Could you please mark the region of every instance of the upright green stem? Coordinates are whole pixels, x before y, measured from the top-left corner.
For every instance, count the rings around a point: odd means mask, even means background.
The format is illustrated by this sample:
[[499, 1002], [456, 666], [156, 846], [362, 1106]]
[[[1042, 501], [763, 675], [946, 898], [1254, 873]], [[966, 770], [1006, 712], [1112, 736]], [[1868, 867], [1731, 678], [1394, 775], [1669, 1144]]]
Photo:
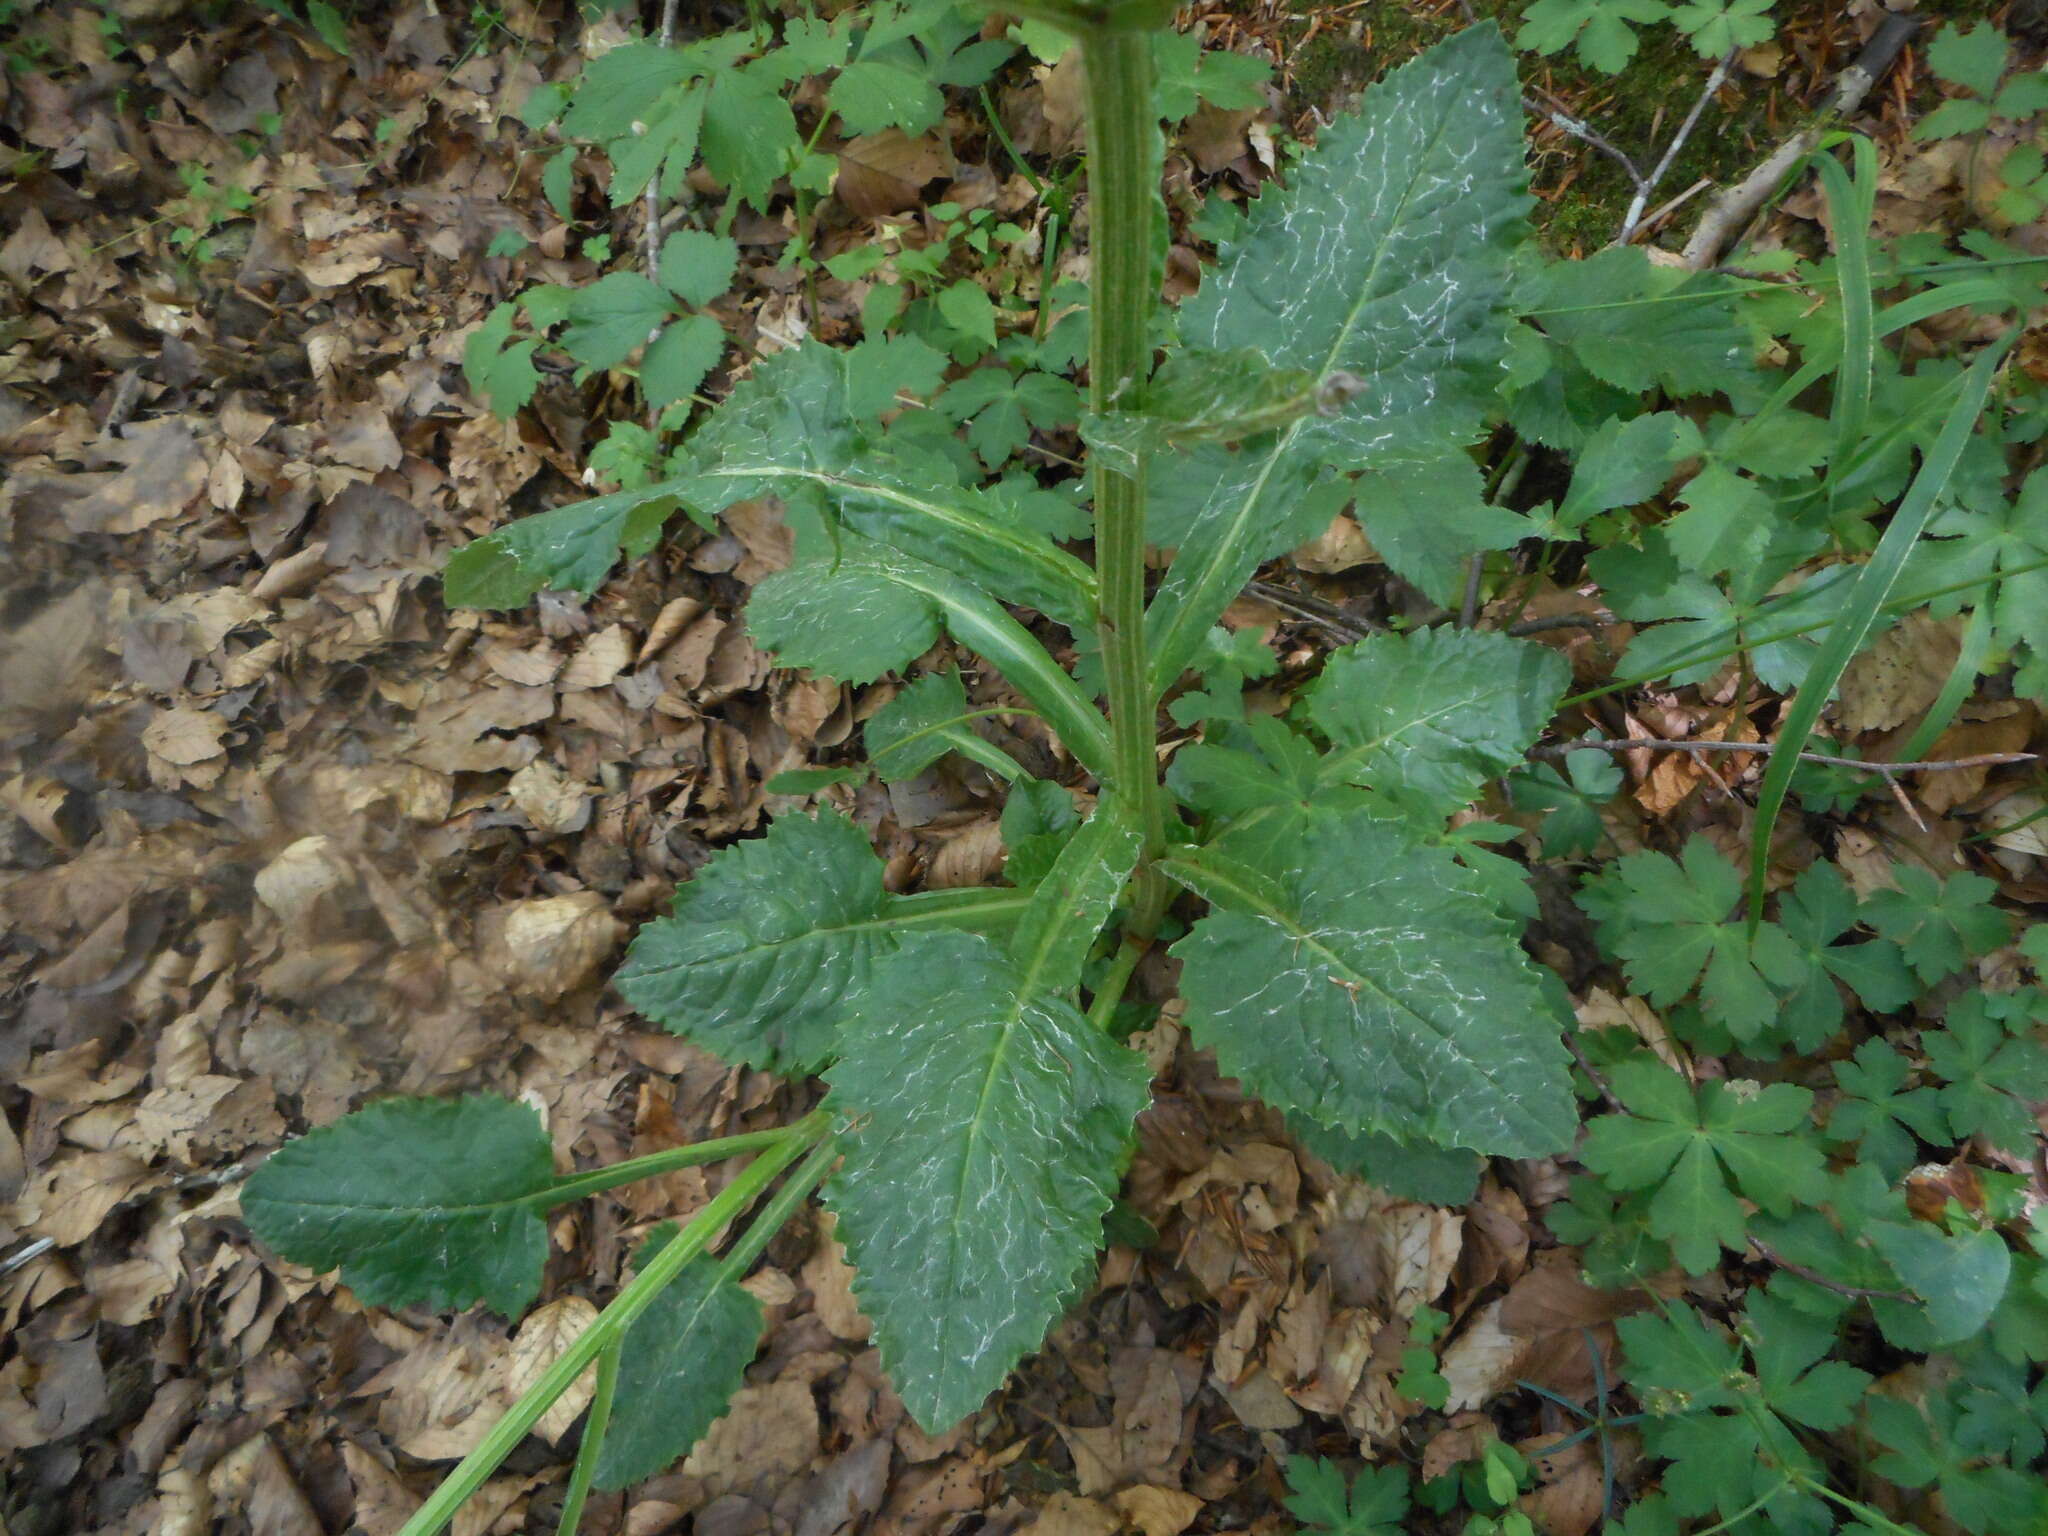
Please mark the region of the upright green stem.
[[498, 1421], [401, 1529], [400, 1536], [437, 1536], [460, 1507], [490, 1476], [553, 1404], [631, 1324], [732, 1219], [745, 1210], [782, 1171], [824, 1137], [828, 1128], [822, 1115], [813, 1115], [789, 1128], [783, 1139], [753, 1162], [703, 1208], [680, 1231]]
[[[1158, 133], [1152, 90], [1152, 40], [1148, 31], [1100, 26], [1081, 32], [1088, 121], [1088, 176], [1092, 259], [1091, 292], [1090, 409], [1099, 414], [1131, 403], [1129, 392], [1144, 381], [1150, 366], [1149, 324], [1155, 301], [1152, 254], [1159, 200], [1155, 149]], [[1111, 728], [1111, 777], [1135, 809], [1146, 840], [1140, 868], [1137, 921], [1156, 923], [1163, 887], [1147, 868], [1165, 844], [1156, 749], [1156, 714], [1148, 688], [1144, 630], [1145, 558], [1143, 474], [1118, 474], [1098, 454], [1091, 461], [1099, 590], [1098, 620]]]

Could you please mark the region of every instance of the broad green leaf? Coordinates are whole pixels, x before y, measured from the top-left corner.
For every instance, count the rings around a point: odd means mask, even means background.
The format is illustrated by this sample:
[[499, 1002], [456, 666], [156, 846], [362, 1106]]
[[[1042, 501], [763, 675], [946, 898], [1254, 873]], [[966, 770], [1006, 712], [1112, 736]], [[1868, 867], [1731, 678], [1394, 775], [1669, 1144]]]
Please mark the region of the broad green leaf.
[[680, 482], [668, 482], [640, 489], [623, 491], [516, 520], [454, 552], [444, 574], [444, 597], [449, 606], [500, 609], [519, 608], [541, 590], [593, 591], [622, 556], [635, 559], [652, 550], [666, 521], [682, 501]]
[[925, 74], [895, 63], [862, 59], [843, 68], [830, 86], [826, 99], [851, 135], [870, 135], [895, 127], [914, 137], [934, 125], [943, 114], [943, 96]]
[[1056, 782], [1026, 777], [1014, 783], [1003, 810], [1000, 823], [1001, 836], [1008, 853], [1004, 873], [1013, 886], [1033, 886], [1044, 879], [1081, 822], [1071, 793]]
[[1441, 850], [1420, 844], [1398, 827], [1357, 814], [1323, 819], [1276, 853], [1263, 872], [1246, 871], [1204, 851], [1164, 862], [1165, 871], [1216, 906], [1172, 952], [1181, 959], [1189, 1026], [1197, 1043], [1216, 1048], [1219, 1065], [1272, 1104], [1336, 1128], [1471, 1148], [1497, 1155], [1543, 1155], [1568, 1143], [1575, 1121], [1555, 1005], [1476, 878]]
[[681, 189], [683, 179], [696, 160], [708, 88], [699, 83], [668, 95], [645, 119], [646, 132], [613, 138], [608, 146], [612, 169], [607, 194], [612, 207], [621, 207], [637, 199], [659, 175], [662, 193], [673, 198]]
[[663, 245], [657, 271], [662, 285], [690, 306], [700, 308], [729, 290], [740, 257], [736, 242], [729, 236], [685, 228], [672, 234]]
[[937, 310], [954, 330], [988, 347], [996, 345], [996, 311], [987, 291], [971, 280], [961, 279], [940, 290], [936, 297]]
[[813, 1071], [836, 1053], [841, 1023], [874, 986], [874, 969], [923, 919], [882, 889], [882, 864], [859, 829], [828, 808], [813, 819], [798, 814], [777, 819], [764, 837], [723, 849], [694, 879], [679, 888], [672, 912], [641, 927], [614, 984], [638, 1012], [725, 1059], [780, 1071]]
[[1309, 1528], [1335, 1536], [1401, 1536], [1406, 1529], [1410, 1502], [1407, 1471], [1399, 1466], [1361, 1467], [1347, 1490], [1344, 1472], [1334, 1463], [1319, 1457], [1290, 1456], [1286, 1462], [1287, 1481], [1292, 1491], [1284, 1507]]
[[1671, 476], [1675, 464], [1700, 450], [1700, 431], [1690, 420], [1674, 412], [1659, 412], [1628, 418], [1610, 418], [1592, 437], [1574, 464], [1570, 489], [1556, 515], [1560, 536], [1568, 536], [1599, 513], [1640, 504], [1656, 494]]
[[[607, 1490], [620, 1489], [660, 1474], [693, 1446], [725, 1412], [758, 1350], [764, 1323], [762, 1304], [729, 1276], [724, 1265], [701, 1257], [691, 1262], [630, 1326], [624, 1337], [611, 1421], [598, 1457], [594, 1485]], [[642, 1268], [677, 1230], [666, 1223], [642, 1248], [635, 1265]]]
[[674, 301], [662, 289], [638, 272], [614, 272], [583, 288], [576, 289], [569, 302], [560, 345], [579, 363], [597, 370], [619, 366], [634, 351], [648, 342], [652, 333], [674, 314]]
[[1291, 490], [1327, 462], [1346, 470], [1436, 458], [1473, 435], [1489, 406], [1504, 362], [1509, 253], [1523, 236], [1527, 196], [1518, 89], [1511, 57], [1496, 28], [1483, 26], [1464, 31], [1396, 70], [1367, 92], [1359, 110], [1325, 128], [1314, 151], [1295, 164], [1286, 189], [1270, 188], [1254, 203], [1245, 236], [1224, 250], [1219, 267], [1179, 312], [1183, 340], [1214, 351], [1255, 348], [1276, 368], [1305, 370], [1321, 381], [1342, 370], [1365, 387], [1332, 415], [1313, 414], [1292, 422], [1252, 455], [1258, 466], [1234, 504], [1219, 506], [1201, 550], [1184, 547], [1154, 608], [1155, 679], [1170, 684], [1239, 585], [1244, 552], [1282, 518]]
[[841, 1117], [845, 1161], [826, 1189], [855, 1274], [855, 1294], [873, 1326], [885, 1370], [918, 1423], [937, 1433], [975, 1410], [1024, 1354], [1035, 1348], [1086, 1277], [1131, 1144], [1133, 1121], [1147, 1100], [1149, 1074], [1141, 1055], [1105, 1037], [1063, 1000], [1022, 997], [1023, 978], [998, 948], [974, 936], [934, 934], [908, 945], [879, 970], [869, 999], [847, 1026], [847, 1053], [830, 1074], [830, 1103]]
[[1334, 653], [1307, 694], [1308, 715], [1334, 749], [1322, 775], [1326, 780], [1365, 785], [1439, 820], [1472, 801], [1487, 779], [1513, 768], [1550, 719], [1569, 680], [1569, 667], [1559, 654], [1540, 645], [1487, 632], [1438, 628], [1402, 635], [1375, 635]]
[[537, 1113], [526, 1104], [480, 1095], [457, 1099], [384, 1099], [285, 1145], [248, 1179], [241, 1196], [243, 1216], [256, 1236], [289, 1260], [322, 1271], [339, 1268], [344, 1282], [369, 1306], [462, 1309], [480, 1300], [508, 1318], [520, 1315], [537, 1296], [548, 1251], [542, 1198], [555, 1181], [551, 1141]]

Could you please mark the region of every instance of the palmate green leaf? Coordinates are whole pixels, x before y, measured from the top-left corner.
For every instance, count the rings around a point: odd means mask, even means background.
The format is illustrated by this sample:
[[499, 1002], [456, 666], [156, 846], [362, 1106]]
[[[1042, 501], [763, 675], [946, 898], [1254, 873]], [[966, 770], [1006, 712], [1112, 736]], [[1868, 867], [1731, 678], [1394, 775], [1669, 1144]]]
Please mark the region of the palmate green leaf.
[[[623, 1340], [611, 1422], [599, 1452], [594, 1482], [600, 1489], [617, 1490], [657, 1475], [686, 1453], [725, 1412], [758, 1348], [765, 1319], [760, 1302], [732, 1279], [723, 1265], [701, 1257], [691, 1262], [628, 1328]], [[676, 1234], [676, 1226], [666, 1222], [643, 1246], [635, 1262], [640, 1269]]]
[[1285, 189], [1270, 189], [1254, 203], [1244, 237], [1224, 250], [1218, 269], [1179, 311], [1182, 340], [1217, 352], [1252, 347], [1276, 368], [1305, 370], [1321, 381], [1340, 370], [1361, 379], [1365, 388], [1333, 414], [1302, 416], [1250, 453], [1256, 468], [1221, 489], [1181, 552], [1148, 618], [1161, 688], [1173, 681], [1250, 570], [1247, 552], [1262, 547], [1316, 467], [1332, 462], [1345, 470], [1439, 458], [1472, 435], [1492, 401], [1504, 361], [1509, 253], [1523, 236], [1528, 202], [1517, 85], [1511, 56], [1495, 27], [1466, 30], [1398, 69], [1368, 91], [1357, 114], [1339, 118], [1295, 168]]
[[830, 1104], [841, 1118], [845, 1161], [826, 1189], [856, 1275], [854, 1288], [893, 1384], [918, 1423], [937, 1433], [976, 1409], [1024, 1354], [1036, 1347], [1084, 1278], [1117, 1188], [1150, 1080], [1142, 1056], [1093, 1029], [1071, 1003], [1024, 994], [1029, 981], [997, 947], [969, 935], [921, 936], [880, 968], [870, 997], [847, 1027], [847, 1054], [830, 1074]]
[[241, 1196], [243, 1217], [257, 1237], [293, 1262], [324, 1271], [340, 1268], [342, 1280], [368, 1305], [460, 1309], [480, 1300], [508, 1318], [520, 1315], [538, 1294], [547, 1253], [542, 1197], [555, 1181], [550, 1138], [531, 1106], [492, 1096], [382, 1100], [285, 1145], [248, 1179]]
[[1486, 632], [1438, 628], [1402, 635], [1375, 635], [1333, 653], [1307, 695], [1307, 715], [1333, 748], [1321, 774], [1326, 781], [1362, 785], [1396, 800], [1424, 819], [1439, 821], [1471, 802], [1486, 781], [1516, 765], [1553, 715], [1571, 675], [1563, 656], [1538, 644]]
[[883, 892], [881, 863], [862, 832], [834, 811], [824, 810], [814, 819], [798, 815], [777, 819], [764, 837], [723, 850], [692, 880], [679, 888], [672, 912], [641, 927], [614, 984], [638, 1012], [723, 1058], [778, 1071], [813, 1071], [837, 1052], [841, 1025], [875, 986], [875, 966], [898, 949], [906, 935], [930, 923], [916, 905]]
[[1172, 951], [1181, 960], [1189, 1026], [1197, 1043], [1217, 1050], [1219, 1065], [1273, 1105], [1343, 1130], [1465, 1147], [1496, 1155], [1542, 1155], [1569, 1142], [1575, 1123], [1557, 1007], [1516, 944], [1514, 926], [1500, 916], [1474, 875], [1398, 826], [1354, 814], [1330, 816], [1276, 843], [1261, 870], [1248, 869], [1205, 849], [1163, 863], [1166, 872], [1215, 906]]
[[1606, 74], [1617, 74], [1635, 54], [1639, 43], [1632, 25], [1662, 20], [1671, 13], [1664, 0], [1537, 0], [1528, 7], [1515, 40], [1516, 47], [1549, 55], [1571, 46], [1583, 63]]
[[1655, 1188], [1648, 1211], [1651, 1234], [1671, 1241], [1674, 1254], [1689, 1273], [1703, 1273], [1714, 1264], [1722, 1247], [1745, 1252], [1745, 1216], [1734, 1189], [1770, 1213], [1782, 1215], [1799, 1203], [1817, 1200], [1824, 1187], [1822, 1152], [1804, 1135], [1813, 1094], [1792, 1084], [1708, 1082], [1696, 1090], [1663, 1065], [1638, 1059], [1623, 1063], [1611, 1073], [1611, 1089], [1630, 1113], [1595, 1118], [1579, 1153], [1581, 1161], [1616, 1190]]

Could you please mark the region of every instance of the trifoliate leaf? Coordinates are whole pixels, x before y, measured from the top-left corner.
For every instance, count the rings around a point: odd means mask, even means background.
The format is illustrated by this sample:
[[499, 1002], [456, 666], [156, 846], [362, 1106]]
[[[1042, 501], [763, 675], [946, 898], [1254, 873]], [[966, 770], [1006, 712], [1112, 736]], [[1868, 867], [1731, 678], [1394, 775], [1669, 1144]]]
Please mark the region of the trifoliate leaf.
[[1782, 1214], [1797, 1203], [1819, 1197], [1824, 1158], [1812, 1141], [1796, 1133], [1805, 1130], [1813, 1094], [1794, 1085], [1711, 1081], [1695, 1089], [1661, 1064], [1634, 1059], [1613, 1069], [1610, 1086], [1629, 1114], [1601, 1116], [1591, 1123], [1579, 1159], [1618, 1190], [1656, 1188], [1649, 1207], [1651, 1232], [1672, 1242], [1674, 1254], [1691, 1274], [1712, 1268], [1722, 1247], [1746, 1251], [1744, 1212], [1735, 1190], [1767, 1211]]
[[[623, 1340], [611, 1422], [599, 1453], [594, 1482], [601, 1489], [618, 1490], [662, 1473], [693, 1446], [725, 1412], [758, 1349], [765, 1318], [760, 1302], [728, 1276], [725, 1266], [700, 1256], [688, 1264], [629, 1327]], [[665, 1223], [638, 1253], [635, 1266], [643, 1268], [678, 1230]]]
[[1575, 1123], [1556, 1007], [1515, 942], [1515, 925], [1500, 916], [1473, 875], [1397, 826], [1355, 814], [1328, 817], [1277, 845], [1262, 870], [1248, 870], [1206, 851], [1166, 862], [1166, 871], [1215, 905], [1173, 952], [1181, 960], [1189, 1026], [1197, 1043], [1217, 1049], [1219, 1065], [1275, 1106], [1338, 1128], [1519, 1156], [1563, 1146]]
[[483, 396], [494, 414], [509, 417], [531, 400], [540, 378], [531, 361], [538, 343], [531, 340], [513, 344], [510, 339], [520, 306], [510, 301], [496, 305], [488, 317], [464, 342], [464, 379], [473, 393]]
[[527, 1104], [482, 1095], [453, 1099], [389, 1099], [371, 1105], [280, 1148], [246, 1183], [241, 1198], [243, 1216], [256, 1236], [289, 1260], [321, 1271], [340, 1268], [342, 1280], [369, 1306], [463, 1309], [480, 1300], [507, 1317], [518, 1317], [537, 1296], [548, 1249], [540, 1198], [555, 1182], [551, 1141], [537, 1113]]
[[1948, 1145], [1953, 1137], [1934, 1087], [1906, 1088], [1911, 1068], [1906, 1059], [1881, 1039], [1872, 1038], [1860, 1045], [1852, 1059], [1835, 1063], [1833, 1072], [1842, 1095], [1829, 1114], [1826, 1131], [1831, 1140], [1856, 1144], [1859, 1158], [1893, 1178], [1919, 1160], [1915, 1137], [1935, 1147]]
[[1703, 58], [1716, 59], [1732, 50], [1755, 47], [1769, 41], [1776, 29], [1768, 14], [1775, 0], [1689, 0], [1671, 12], [1672, 25], [1688, 35], [1696, 52]]
[[697, 309], [728, 291], [739, 260], [738, 244], [729, 236], [685, 228], [672, 234], [662, 246], [658, 267], [659, 281], [674, 295]]
[[830, 1104], [841, 1117], [845, 1161], [826, 1189], [885, 1368], [912, 1415], [931, 1432], [943, 1430], [977, 1408], [1024, 1354], [1035, 1348], [1088, 1271], [1130, 1147], [1135, 1116], [1148, 1100], [1149, 1072], [1142, 1057], [1096, 1030], [1066, 1001], [1020, 996], [1023, 979], [995, 946], [968, 934], [928, 934], [881, 967], [872, 993], [847, 1026], [848, 1051], [831, 1074]]
[[1857, 925], [1857, 900], [1833, 865], [1817, 863], [1805, 870], [1780, 902], [1779, 926], [1799, 954], [1803, 972], [1783, 1002], [1780, 1023], [1785, 1038], [1799, 1051], [1814, 1051], [1841, 1026], [1843, 1011], [1835, 979], [1848, 983], [1873, 1011], [1888, 1012], [1905, 1006], [1919, 991], [1898, 947], [1885, 939], [1849, 945], [1835, 943]]
[[874, 986], [874, 969], [914, 926], [882, 889], [882, 865], [863, 833], [828, 808], [814, 819], [796, 814], [775, 820], [766, 836], [724, 849], [692, 880], [679, 888], [671, 913], [641, 927], [614, 982], [628, 1002], [645, 1016], [723, 1058], [778, 1071], [814, 1070], [837, 1052], [840, 1024]]
[[[2032, 1106], [2048, 1096], [2048, 1049], [2035, 1034], [2027, 994], [2008, 994], [1999, 998], [1974, 990], [1949, 1005], [1945, 1029], [1923, 1031], [1922, 1043], [1931, 1071], [1946, 1082], [1937, 1095], [1957, 1138], [1981, 1134], [1994, 1145], [2013, 1153], [2025, 1153], [2040, 1136]], [[2019, 1017], [2021, 1033], [2008, 1037], [2008, 1025], [2000, 1015]]]
[[1344, 1474], [1335, 1463], [1319, 1457], [1290, 1456], [1285, 1463], [1290, 1492], [1284, 1507], [1308, 1528], [1335, 1536], [1402, 1536], [1410, 1504], [1408, 1473], [1400, 1466], [1361, 1467], [1347, 1490]]
[[1262, 106], [1264, 98], [1259, 88], [1271, 73], [1271, 67], [1261, 60], [1223, 50], [1203, 50], [1201, 36], [1167, 29], [1153, 33], [1154, 85], [1159, 117], [1174, 123], [1194, 113], [1203, 101], [1226, 112]]
[[1482, 631], [1437, 628], [1405, 635], [1376, 635], [1335, 652], [1306, 696], [1309, 717], [1334, 748], [1321, 774], [1325, 781], [1358, 784], [1395, 798], [1421, 816], [1439, 821], [1471, 801], [1486, 781], [1515, 765], [1549, 720], [1569, 680], [1569, 667], [1557, 652], [1532, 643]]

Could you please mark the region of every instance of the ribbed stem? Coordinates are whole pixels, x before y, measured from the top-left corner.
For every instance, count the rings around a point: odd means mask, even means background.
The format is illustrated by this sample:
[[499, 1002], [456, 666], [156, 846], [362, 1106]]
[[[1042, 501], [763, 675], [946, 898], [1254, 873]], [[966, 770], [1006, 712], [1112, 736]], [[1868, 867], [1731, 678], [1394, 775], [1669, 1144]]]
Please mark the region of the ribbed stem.
[[[1081, 34], [1087, 108], [1091, 251], [1090, 409], [1098, 413], [1131, 404], [1130, 394], [1150, 372], [1149, 324], [1155, 301], [1152, 254], [1159, 204], [1156, 118], [1152, 93], [1151, 35], [1143, 30], [1092, 29]], [[1145, 834], [1144, 861], [1155, 858], [1165, 842], [1156, 751], [1156, 714], [1146, 685], [1144, 488], [1142, 477], [1117, 473], [1098, 454], [1091, 463], [1099, 589], [1098, 623], [1110, 716], [1112, 780], [1134, 807]], [[1148, 888], [1157, 883], [1141, 863], [1139, 911], [1162, 905]]]

